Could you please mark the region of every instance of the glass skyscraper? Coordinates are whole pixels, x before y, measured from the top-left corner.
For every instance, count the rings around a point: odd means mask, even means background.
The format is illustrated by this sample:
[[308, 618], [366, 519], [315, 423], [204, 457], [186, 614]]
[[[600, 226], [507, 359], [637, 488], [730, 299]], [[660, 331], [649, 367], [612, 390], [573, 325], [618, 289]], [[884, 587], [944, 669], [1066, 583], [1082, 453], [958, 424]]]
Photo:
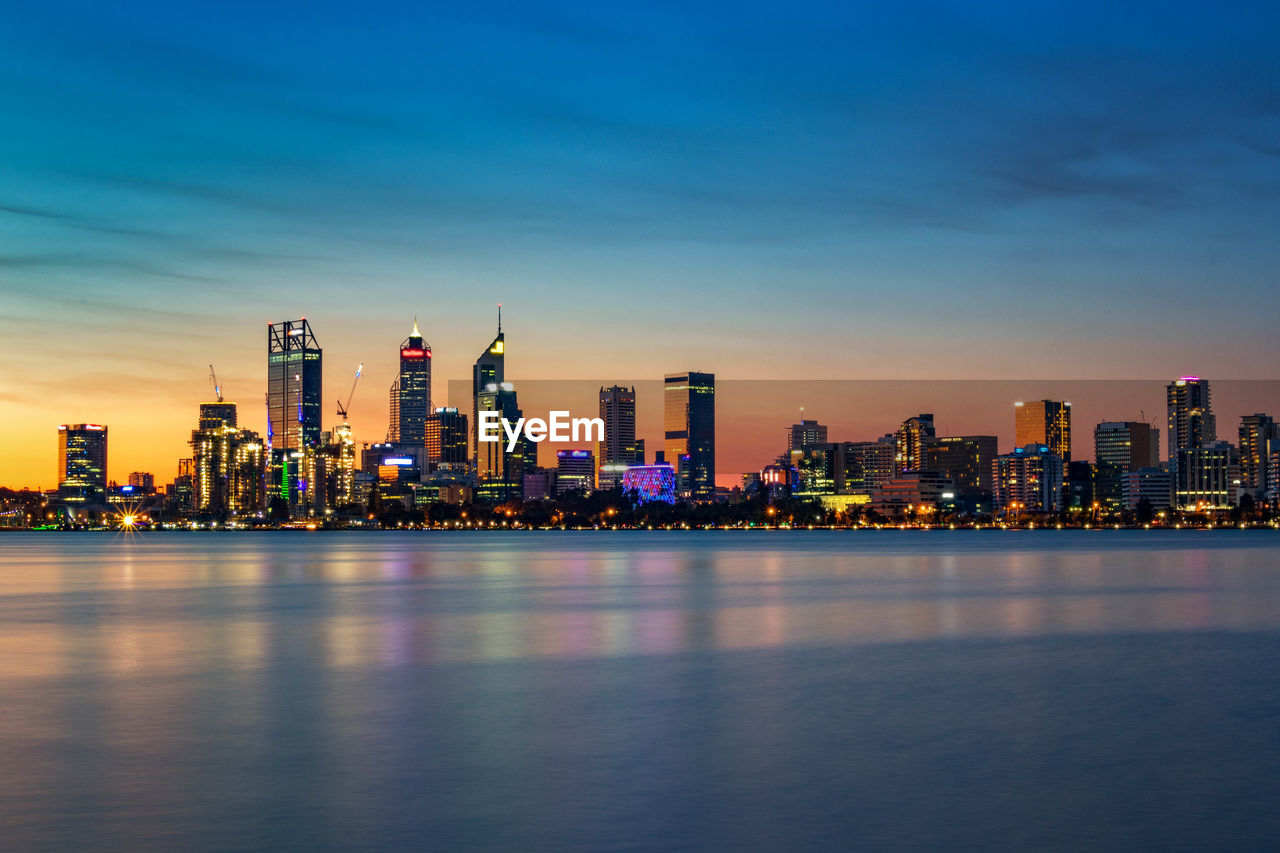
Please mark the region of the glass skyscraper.
[[67, 502], [86, 503], [101, 503], [105, 501], [107, 466], [107, 447], [108, 431], [106, 426], [93, 424], [63, 425], [58, 426], [58, 481], [59, 497]]
[[1065, 464], [1071, 462], [1071, 402], [1044, 400], [1015, 403], [1015, 447], [1020, 448], [1033, 444], [1048, 446], [1048, 451], [1060, 457]]
[[675, 462], [679, 474], [682, 456], [688, 455], [687, 475], [680, 484], [680, 489], [694, 499], [710, 499], [715, 493], [715, 375], [710, 373], [688, 372], [666, 375], [664, 381], [664, 449], [666, 461]]
[[400, 346], [399, 374], [390, 391], [391, 411], [389, 437], [392, 442], [420, 444], [425, 440], [425, 423], [432, 411], [431, 398], [431, 377], [432, 351], [421, 335], [416, 320], [411, 334]]
[[319, 443], [321, 430], [322, 352], [305, 318], [268, 325], [268, 443], [273, 450], [299, 450], [305, 447], [314, 447]]
[[478, 465], [479, 449], [477, 439], [479, 404], [480, 395], [492, 386], [500, 389], [505, 380], [505, 341], [501, 325], [501, 313], [499, 307], [497, 335], [473, 365], [473, 402], [471, 422], [469, 426], [469, 455], [474, 464]]

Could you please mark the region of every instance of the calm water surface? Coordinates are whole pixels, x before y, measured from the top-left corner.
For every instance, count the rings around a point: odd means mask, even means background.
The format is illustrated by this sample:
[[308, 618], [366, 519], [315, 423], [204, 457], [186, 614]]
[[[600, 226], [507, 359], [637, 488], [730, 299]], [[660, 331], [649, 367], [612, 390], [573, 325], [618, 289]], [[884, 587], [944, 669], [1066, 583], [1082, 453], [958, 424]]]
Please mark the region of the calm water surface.
[[348, 533], [0, 535], [0, 848], [17, 850], [176, 849], [700, 850], [931, 849], [1275, 849], [1280, 832], [1280, 535], [1270, 532], [755, 532], [707, 533]]

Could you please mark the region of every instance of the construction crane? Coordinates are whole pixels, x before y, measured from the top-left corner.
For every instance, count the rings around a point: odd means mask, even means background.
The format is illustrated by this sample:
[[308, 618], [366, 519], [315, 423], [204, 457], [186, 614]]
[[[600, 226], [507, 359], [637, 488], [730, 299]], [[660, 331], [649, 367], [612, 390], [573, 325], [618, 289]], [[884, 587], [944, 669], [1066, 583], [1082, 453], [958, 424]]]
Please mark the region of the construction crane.
[[209, 364], [210, 371], [209, 378], [214, 387], [216, 398], [219, 403], [223, 402], [223, 396], [220, 385], [218, 384], [213, 364]]
[[358, 367], [356, 374], [345, 404], [339, 398], [337, 411], [345, 423], [348, 418], [348, 409], [352, 400], [354, 393], [363, 369], [362, 362]]

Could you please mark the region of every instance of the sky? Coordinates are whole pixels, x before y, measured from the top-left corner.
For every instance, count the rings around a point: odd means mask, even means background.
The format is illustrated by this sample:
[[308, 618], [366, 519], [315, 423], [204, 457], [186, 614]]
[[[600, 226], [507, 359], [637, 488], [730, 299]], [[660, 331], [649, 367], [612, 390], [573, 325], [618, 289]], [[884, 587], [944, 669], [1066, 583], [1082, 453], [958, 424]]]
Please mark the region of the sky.
[[[728, 379], [967, 379], [1272, 378], [1280, 351], [1280, 227], [1280, 8], [1273, 4], [1087, 3], [485, 3], [77, 3], [8, 1], [0, 15], [0, 484], [53, 487], [57, 424], [87, 421], [111, 426], [111, 478], [139, 469], [170, 477], [209, 388], [210, 363], [249, 427], [263, 429], [265, 323], [307, 316], [325, 350], [325, 399], [345, 394], [358, 362], [366, 368], [350, 412], [359, 439], [383, 438], [397, 346], [417, 317], [434, 351], [437, 388], [462, 378], [493, 335], [495, 304], [503, 302], [510, 379], [640, 381], [694, 368]], [[884, 413], [884, 432], [913, 411]]]

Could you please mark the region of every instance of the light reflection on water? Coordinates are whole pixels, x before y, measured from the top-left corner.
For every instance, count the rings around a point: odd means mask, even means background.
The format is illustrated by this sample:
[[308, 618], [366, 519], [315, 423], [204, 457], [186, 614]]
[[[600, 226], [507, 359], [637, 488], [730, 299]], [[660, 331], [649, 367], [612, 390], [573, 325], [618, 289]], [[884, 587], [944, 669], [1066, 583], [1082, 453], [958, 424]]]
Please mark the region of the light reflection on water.
[[[1184, 701], [1188, 714], [1150, 723], [1173, 734], [1225, 712], [1197, 687], [1272, 658], [1280, 614], [1280, 539], [1269, 533], [1120, 532], [954, 533], [321, 534], [4, 535], [0, 549], [0, 759], [25, 771], [0, 780], [0, 827], [25, 846], [79, 849], [165, 842], [207, 848], [344, 846], [372, 833], [380, 846], [418, 847], [419, 832], [439, 833], [445, 847], [578, 846], [584, 849], [635, 846], [785, 847], [792, 840], [769, 820], [809, 820], [812, 847], [909, 840], [904, 793], [937, 785], [1007, 749], [1019, 758], [985, 779], [989, 799], [1051, 767], [1066, 730], [1146, 679], [1158, 682], [1144, 701], [1161, 708]], [[974, 814], [911, 824], [918, 843], [979, 843], [1005, 819]], [[1055, 847], [1076, 837], [1041, 832], [1033, 803], [1010, 838]], [[1120, 742], [1096, 748], [1121, 755], [1148, 734], [1119, 711]], [[1213, 691], [1238, 691], [1247, 717], [1255, 683], [1245, 674]], [[867, 813], [854, 821], [840, 791], [861, 786]], [[1109, 811], [1100, 824], [1149, 838], [1157, 827], [1129, 825]], [[1236, 762], [1239, 788], [1277, 768]], [[1099, 781], [1079, 769], [1076, 797], [1087, 803]], [[964, 704], [953, 719], [934, 707], [935, 695]], [[426, 810], [403, 814], [390, 803], [403, 794]], [[1165, 799], [1211, 796], [1178, 783]], [[421, 805], [428, 793], [439, 798], [440, 812]], [[688, 803], [661, 793], [674, 784]]]

